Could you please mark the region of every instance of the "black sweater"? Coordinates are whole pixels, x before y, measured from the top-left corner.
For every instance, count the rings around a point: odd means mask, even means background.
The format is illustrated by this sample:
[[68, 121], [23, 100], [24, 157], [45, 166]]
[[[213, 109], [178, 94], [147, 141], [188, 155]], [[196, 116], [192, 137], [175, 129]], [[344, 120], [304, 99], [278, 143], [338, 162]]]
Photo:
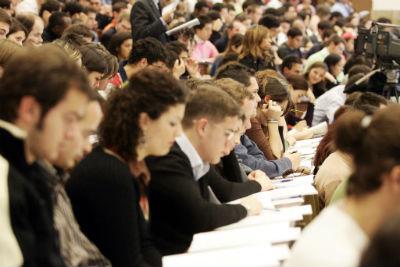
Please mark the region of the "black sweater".
[[161, 255], [153, 246], [148, 233], [148, 229], [139, 205], [139, 192], [135, 177], [130, 172], [128, 165], [113, 156], [106, 153], [101, 147], [97, 147], [74, 169], [68, 182], [66, 188], [72, 203], [74, 212], [83, 232], [101, 251], [111, 262], [113, 267], [138, 267], [161, 266]]
[[212, 230], [216, 228], [236, 222], [248, 215], [246, 209], [241, 205], [236, 205], [214, 204], [209, 201], [209, 193], [208, 186], [210, 186], [217, 197], [222, 202], [226, 202], [252, 194], [261, 190], [261, 186], [256, 181], [251, 181], [244, 183], [236, 183], [230, 182], [221, 177], [212, 166], [209, 172], [197, 181], [195, 180], [189, 159], [179, 147], [176, 142], [167, 156], [146, 159], [152, 176], [149, 187], [150, 213], [152, 217], [151, 224], [151, 230], [153, 234], [157, 248], [165, 255], [185, 252], [189, 247], [195, 233], [203, 232]]
[[10, 174], [8, 182], [9, 190], [9, 194], [10, 216], [12, 228], [22, 253], [24, 260], [24, 267], [46, 266], [53, 267], [65, 266], [61, 256], [58, 244], [58, 237], [53, 226], [53, 218], [52, 214], [53, 204], [53, 191], [48, 182], [47, 173], [37, 164], [28, 164], [25, 158], [24, 141], [14, 136], [7, 130], [0, 128], [0, 154], [10, 163]]

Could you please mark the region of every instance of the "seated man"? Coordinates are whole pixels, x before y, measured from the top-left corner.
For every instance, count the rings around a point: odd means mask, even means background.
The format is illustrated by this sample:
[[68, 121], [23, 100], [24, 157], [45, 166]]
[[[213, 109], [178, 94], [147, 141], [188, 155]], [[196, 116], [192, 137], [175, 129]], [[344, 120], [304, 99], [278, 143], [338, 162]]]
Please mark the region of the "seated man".
[[132, 75], [139, 71], [148, 66], [153, 66], [162, 69], [168, 70], [166, 65], [167, 57], [167, 53], [165, 47], [156, 39], [151, 37], [147, 37], [147, 38], [134, 42], [129, 57], [127, 61], [122, 61], [119, 65], [119, 69], [118, 71], [121, 77], [123, 82], [127, 81]]
[[163, 255], [182, 253], [188, 250], [194, 234], [215, 229], [222, 226], [236, 222], [248, 215], [253, 215], [260, 212], [260, 203], [252, 198], [246, 198], [238, 205], [228, 205], [211, 202], [211, 190], [220, 202], [226, 202], [241, 198], [260, 191], [270, 189], [270, 184], [265, 176], [243, 183], [236, 183], [230, 182], [219, 176], [212, 164], [217, 164], [222, 156], [229, 153], [236, 134], [242, 125], [241, 111], [237, 103], [225, 92], [218, 88], [211, 85], [200, 85], [192, 94], [188, 100], [182, 125], [184, 133], [176, 141], [168, 155], [161, 157], [150, 158], [147, 162], [152, 178], [149, 184], [149, 196], [151, 219], [151, 228], [156, 246]]
[[194, 38], [195, 46], [192, 52], [191, 57], [199, 62], [208, 62], [212, 63], [219, 54], [217, 48], [209, 40], [211, 36], [212, 32], [212, 19], [208, 16], [200, 16], [199, 18], [200, 24], [194, 27], [195, 34]]
[[[253, 170], [260, 170], [266, 173], [267, 176], [272, 178], [278, 176], [291, 169], [297, 169], [300, 161], [300, 156], [296, 153], [286, 156], [281, 159], [269, 161], [265, 157], [256, 144], [245, 135], [243, 135], [240, 140], [240, 144], [235, 147], [235, 153], [241, 163]], [[253, 71], [238, 63], [230, 63], [219, 69], [216, 77], [217, 79], [226, 78], [230, 78], [244, 84], [246, 89], [254, 96], [253, 114], [252, 117], [256, 116], [257, 104], [262, 100], [258, 94], [259, 87]], [[248, 126], [246, 130], [250, 128], [252, 126]]]

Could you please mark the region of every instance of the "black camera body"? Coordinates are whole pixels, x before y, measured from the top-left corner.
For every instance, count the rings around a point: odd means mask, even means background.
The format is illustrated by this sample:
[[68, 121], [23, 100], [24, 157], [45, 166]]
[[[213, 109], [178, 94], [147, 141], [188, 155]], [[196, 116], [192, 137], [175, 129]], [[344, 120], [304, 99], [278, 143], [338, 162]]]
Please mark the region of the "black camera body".
[[358, 36], [355, 42], [355, 55], [363, 55], [367, 58], [372, 60], [374, 65], [374, 69], [377, 69], [386, 76], [386, 80], [385, 93], [387, 97], [394, 95], [398, 98], [398, 88], [400, 73], [400, 38], [395, 34], [400, 29], [400, 25], [386, 24], [373, 22], [371, 29], [359, 29]]

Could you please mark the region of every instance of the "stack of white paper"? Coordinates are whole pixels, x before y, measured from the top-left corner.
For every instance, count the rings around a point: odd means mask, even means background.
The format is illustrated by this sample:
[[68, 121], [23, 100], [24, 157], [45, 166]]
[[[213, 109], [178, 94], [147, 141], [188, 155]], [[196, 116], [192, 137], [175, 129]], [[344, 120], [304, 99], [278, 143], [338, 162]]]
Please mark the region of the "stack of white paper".
[[277, 188], [281, 188], [297, 186], [308, 185], [312, 185], [314, 181], [314, 176], [312, 175], [308, 175], [304, 176], [299, 176], [288, 178], [281, 179], [277, 180], [273, 180], [272, 182], [276, 189]]
[[318, 194], [317, 190], [311, 185], [302, 185], [298, 186], [294, 186], [285, 188], [280, 188], [264, 192], [261, 192], [253, 195], [255, 196], [259, 199], [269, 198], [273, 201], [279, 199], [287, 199], [287, 198], [303, 196], [310, 195], [314, 195]]
[[163, 257], [162, 261], [164, 267], [258, 267], [279, 266], [279, 258], [285, 257], [285, 252], [283, 247], [272, 249], [269, 244], [262, 245], [258, 244], [249, 246], [201, 252], [181, 254]]
[[279, 223], [241, 228], [233, 229], [222, 231], [217, 231], [201, 233], [194, 235], [191, 245], [188, 251], [193, 252], [217, 249], [231, 247], [248, 245], [262, 242], [269, 243], [281, 243], [296, 240], [300, 234], [300, 228], [290, 228], [288, 221], [283, 223]]
[[300, 212], [295, 212], [288, 210], [263, 210], [260, 215], [247, 217], [240, 221], [235, 223], [215, 229], [218, 231], [221, 231], [240, 228], [271, 224], [276, 223], [283, 222], [287, 222], [291, 223], [292, 222], [300, 221], [304, 218]]

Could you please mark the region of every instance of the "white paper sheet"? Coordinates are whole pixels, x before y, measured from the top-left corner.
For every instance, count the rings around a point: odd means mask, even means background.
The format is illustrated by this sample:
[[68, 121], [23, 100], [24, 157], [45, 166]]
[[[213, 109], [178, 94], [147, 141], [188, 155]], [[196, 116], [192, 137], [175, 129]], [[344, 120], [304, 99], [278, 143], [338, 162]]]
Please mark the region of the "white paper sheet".
[[258, 267], [279, 266], [279, 258], [285, 257], [286, 252], [284, 247], [273, 248], [268, 244], [264, 244], [262, 245], [258, 244], [249, 246], [201, 252], [174, 255], [163, 257], [162, 261], [164, 267]]
[[257, 226], [242, 228], [232, 229], [224, 231], [216, 231], [201, 233], [194, 235], [193, 240], [188, 252], [193, 252], [225, 248], [230, 247], [250, 245], [256, 243], [265, 242], [266, 244], [271, 243], [279, 243], [288, 242], [292, 240], [296, 240], [300, 234], [300, 228], [295, 228], [289, 227], [289, 222], [282, 222], [284, 223], [279, 223]]

